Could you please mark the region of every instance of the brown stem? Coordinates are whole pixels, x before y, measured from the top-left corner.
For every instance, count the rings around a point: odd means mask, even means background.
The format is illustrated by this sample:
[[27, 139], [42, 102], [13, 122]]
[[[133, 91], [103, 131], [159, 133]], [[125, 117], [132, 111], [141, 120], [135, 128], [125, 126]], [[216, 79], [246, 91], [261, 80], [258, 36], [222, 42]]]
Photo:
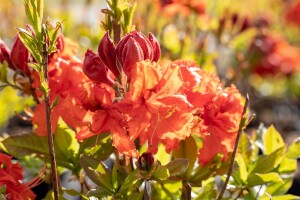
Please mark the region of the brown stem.
[[[48, 92], [44, 93], [46, 112], [46, 118], [47, 128], [48, 142], [50, 158], [51, 166], [52, 179], [54, 195], [54, 200], [58, 200], [59, 190], [59, 183], [57, 171], [54, 146], [53, 134], [51, 128], [51, 112], [49, 96]], [[48, 86], [48, 70], [47, 72], [48, 64], [48, 52], [46, 38], [46, 27], [47, 26], [43, 25], [43, 34], [44, 38], [43, 49], [43, 66], [44, 78]]]
[[191, 200], [191, 193], [192, 189], [190, 185], [190, 184], [185, 182], [184, 184], [183, 182], [182, 191], [181, 200]]
[[246, 99], [243, 110], [240, 121], [239, 126], [238, 134], [237, 135], [235, 142], [234, 150], [233, 151], [230, 162], [230, 165], [225, 182], [219, 195], [217, 199], [217, 200], [221, 200], [225, 191], [231, 175], [232, 174], [234, 162], [235, 156], [236, 155], [239, 141], [243, 128], [243, 126], [245, 122], [245, 113], [246, 113], [249, 101], [249, 97], [250, 96], [246, 95]]
[[115, 46], [120, 40], [121, 38], [121, 28], [120, 24], [116, 23], [118, 22], [113, 21], [113, 36]]

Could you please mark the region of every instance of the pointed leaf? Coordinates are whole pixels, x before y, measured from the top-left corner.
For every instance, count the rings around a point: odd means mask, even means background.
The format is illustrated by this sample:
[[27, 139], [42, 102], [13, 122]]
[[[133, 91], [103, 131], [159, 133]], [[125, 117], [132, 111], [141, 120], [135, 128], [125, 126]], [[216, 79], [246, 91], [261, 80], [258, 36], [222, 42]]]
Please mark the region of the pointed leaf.
[[235, 160], [234, 173], [233, 171], [232, 176], [237, 184], [240, 185], [245, 185], [248, 175], [246, 164], [244, 160], [242, 155], [240, 154], [236, 154]]
[[257, 162], [252, 163], [250, 166], [248, 171], [251, 173], [264, 173], [269, 172], [274, 169], [279, 165], [285, 154], [286, 148], [285, 146], [284, 146], [280, 148], [268, 155], [260, 155], [256, 161]]
[[178, 149], [174, 150], [172, 155], [173, 155], [174, 158], [184, 158], [188, 160], [189, 164], [187, 171], [187, 174], [190, 175], [193, 169], [194, 165], [195, 162], [197, 158], [197, 154], [198, 150], [195, 140], [192, 136], [191, 136], [180, 142], [179, 147]]
[[182, 176], [187, 170], [189, 165], [189, 161], [187, 159], [179, 158], [177, 159], [176, 159], [167, 164], [166, 167], [168, 168], [170, 175], [170, 177], [175, 177]]
[[250, 187], [252, 187], [257, 185], [261, 185], [272, 182], [278, 182], [283, 183], [282, 179], [281, 178], [278, 173], [272, 172], [270, 173], [260, 174], [258, 173], [250, 174], [247, 180], [248, 183], [246, 184]]
[[288, 149], [286, 153], [286, 157], [292, 159], [296, 159], [300, 158], [300, 137], [296, 138], [288, 148]]
[[251, 162], [253, 154], [254, 146], [255, 145], [252, 141], [251, 138], [245, 133], [243, 131], [240, 137], [238, 148], [238, 152], [243, 156], [244, 161], [246, 164], [247, 165]]
[[130, 191], [131, 189], [132, 191], [134, 187], [138, 187], [143, 183], [139, 181], [142, 180], [142, 177], [141, 177], [138, 169], [136, 169], [130, 173], [125, 180], [118, 191], [119, 194], [126, 194], [129, 188], [131, 187]]
[[111, 154], [113, 152], [114, 148], [112, 144], [112, 139], [110, 133], [106, 132], [108, 133], [105, 133], [99, 134], [89, 138], [82, 140], [84, 141], [80, 143], [80, 151], [79, 149], [80, 154], [83, 153], [84, 153], [95, 158], [100, 160], [104, 160], [108, 158]]
[[80, 163], [86, 174], [92, 181], [108, 193], [113, 194], [113, 188], [111, 182], [111, 171], [109, 171], [105, 165], [99, 160], [89, 156], [83, 154], [80, 159]]
[[285, 144], [279, 132], [277, 132], [277, 131], [273, 125], [271, 125], [263, 135], [262, 140], [263, 138], [264, 150], [264, 154], [268, 155], [278, 149], [284, 146]]
[[267, 185], [266, 192], [267, 192], [273, 196], [283, 195], [287, 193], [289, 189], [292, 185], [293, 181], [293, 178], [288, 178], [283, 180], [283, 183], [279, 182], [277, 182], [271, 183]]

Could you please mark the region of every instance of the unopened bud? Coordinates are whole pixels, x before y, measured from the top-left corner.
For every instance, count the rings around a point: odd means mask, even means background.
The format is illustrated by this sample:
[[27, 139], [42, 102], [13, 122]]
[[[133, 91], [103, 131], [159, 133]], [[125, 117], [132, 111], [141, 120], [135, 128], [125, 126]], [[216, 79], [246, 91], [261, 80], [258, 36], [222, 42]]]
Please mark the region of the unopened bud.
[[91, 50], [87, 50], [83, 64], [83, 70], [86, 75], [92, 80], [99, 83], [104, 83], [110, 86], [112, 86], [114, 85], [114, 81], [112, 79], [109, 75], [109, 69], [103, 64], [98, 55], [97, 55], [93, 52]]
[[10, 51], [9, 49], [4, 42], [0, 39], [0, 64], [2, 64], [5, 60], [8, 63], [9, 67], [12, 67], [12, 64], [10, 58]]
[[103, 37], [100, 42], [98, 48], [98, 53], [101, 60], [111, 71], [114, 75], [115, 77], [119, 77], [120, 73], [120, 71], [117, 67], [116, 56], [116, 52], [115, 47], [110, 37], [108, 31]]
[[143, 155], [139, 157], [138, 161], [139, 167], [140, 169], [150, 171], [151, 167], [152, 166], [154, 162], [154, 158], [151, 152], [146, 152], [142, 154]]
[[28, 61], [30, 57], [30, 55], [27, 49], [22, 42], [19, 37], [19, 35], [16, 35], [14, 40], [13, 43], [11, 51], [11, 61], [13, 65], [13, 69], [16, 70], [18, 69], [23, 72], [29, 75], [30, 73], [28, 66]]
[[149, 35], [149, 39], [144, 36], [141, 32], [136, 31], [132, 31], [121, 39], [116, 48], [116, 55], [119, 63], [123, 69], [129, 80], [130, 80], [131, 76], [131, 69], [135, 63], [143, 60], [158, 61], [158, 60], [160, 56], [160, 47], [158, 42], [154, 36], [150, 33]]

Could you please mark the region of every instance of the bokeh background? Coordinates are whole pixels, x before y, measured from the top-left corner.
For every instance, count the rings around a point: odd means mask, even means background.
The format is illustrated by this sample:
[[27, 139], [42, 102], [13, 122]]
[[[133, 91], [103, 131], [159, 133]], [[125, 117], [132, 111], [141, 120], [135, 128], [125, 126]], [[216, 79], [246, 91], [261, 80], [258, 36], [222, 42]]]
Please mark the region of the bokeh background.
[[[157, 37], [161, 44], [162, 52], [161, 62], [166, 62], [170, 59], [193, 59], [204, 69], [218, 73], [225, 85], [235, 84], [244, 95], [249, 94], [250, 98], [250, 112], [256, 115], [249, 125], [247, 133], [262, 126], [268, 127], [272, 123], [282, 135], [287, 143], [300, 136], [300, 0], [242, 0], [238, 1], [224, 0], [138, 0], [134, 23], [136, 28], [144, 33], [151, 32]], [[45, 16], [63, 22], [63, 32], [65, 36], [70, 38], [78, 44], [78, 57], [82, 58], [87, 48], [95, 50], [104, 32], [101, 28], [101, 20], [104, 16], [100, 11], [107, 6], [105, 0], [45, 0]], [[29, 98], [24, 98], [9, 87], [0, 92], [0, 132], [19, 133], [26, 127], [30, 127], [30, 123], [23, 122], [15, 117], [15, 113], [21, 112], [24, 105], [33, 106], [33, 101]], [[10, 45], [17, 32], [17, 27], [25, 27], [27, 23], [22, 0], [11, 0], [7, 1], [1, 0], [0, 5], [0, 38]], [[295, 181], [295, 191], [290, 192], [299, 195], [299, 182]], [[294, 179], [300, 180], [299, 169]]]

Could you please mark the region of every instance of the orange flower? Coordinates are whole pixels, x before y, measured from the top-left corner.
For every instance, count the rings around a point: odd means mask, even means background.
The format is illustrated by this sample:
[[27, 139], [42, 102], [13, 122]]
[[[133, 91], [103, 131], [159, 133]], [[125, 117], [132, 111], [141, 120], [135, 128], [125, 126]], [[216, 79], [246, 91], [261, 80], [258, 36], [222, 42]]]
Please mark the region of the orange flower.
[[[81, 61], [75, 58], [75, 53], [76, 53], [74, 44], [68, 40], [65, 39], [65, 46], [64, 51], [58, 54], [53, 56], [51, 61], [48, 67], [49, 77], [50, 98], [51, 104], [58, 98], [58, 103], [53, 109], [51, 115], [51, 119], [52, 129], [54, 133], [55, 131], [59, 117], [61, 117], [64, 121], [68, 121], [70, 126], [75, 129], [86, 123], [81, 122], [84, 117], [87, 111], [77, 105], [73, 96], [81, 93], [81, 91], [85, 89], [84, 87], [84, 83], [89, 81], [82, 71], [82, 65]], [[32, 120], [33, 124], [37, 126], [35, 130], [38, 135], [43, 136], [47, 136], [46, 122], [45, 105], [44, 101], [37, 105]], [[33, 74], [36, 76], [34, 80], [33, 87], [38, 88], [40, 87], [39, 79], [37, 74]], [[40, 97], [42, 96], [41, 92], [37, 89], [37, 96]], [[77, 120], [69, 117], [73, 115], [76, 116]]]
[[179, 60], [172, 63], [179, 65], [184, 82], [182, 89], [182, 93], [186, 94], [188, 100], [193, 106], [191, 111], [194, 115], [194, 121], [198, 122], [193, 130], [194, 133], [197, 134], [203, 138], [203, 146], [199, 151], [198, 161], [202, 166], [208, 162], [218, 154], [222, 154], [225, 161], [228, 156], [228, 152], [232, 152], [239, 125], [239, 120], [243, 109], [241, 96], [236, 88], [233, 86], [223, 89], [220, 81], [215, 74], [208, 73], [202, 70], [193, 62]]
[[286, 76], [290, 75], [296, 71], [300, 70], [300, 63], [299, 59], [300, 54], [300, 50], [292, 46], [286, 41], [282, 38], [272, 35], [264, 35], [256, 38], [256, 39], [253, 43], [251, 51], [254, 51], [254, 55], [253, 60], [256, 61], [253, 65], [253, 69], [254, 73], [261, 75], [282, 75]]
[[300, 1], [298, 0], [299, 1], [294, 1], [294, 3], [289, 8], [286, 13], [285, 17], [287, 21], [294, 24], [299, 27], [300, 27], [300, 14], [299, 16], [300, 10]]
[[24, 183], [21, 183], [23, 176], [22, 174], [23, 170], [19, 163], [12, 164], [12, 156], [9, 156], [2, 153], [0, 153], [0, 187], [5, 186], [6, 188], [5, 195], [7, 199], [16, 200], [23, 200], [34, 199], [35, 195], [31, 190], [28, 184]]
[[[131, 105], [131, 110], [130, 117], [128, 122], [130, 139], [133, 140], [139, 136], [141, 144], [148, 142], [149, 151], [156, 154], [158, 143], [161, 141], [166, 147], [168, 151], [175, 148], [178, 141], [186, 138], [190, 133], [192, 117], [190, 113], [188, 112], [191, 106], [185, 97], [179, 93], [182, 83], [179, 71], [179, 66], [169, 65], [165, 70], [157, 64], [148, 62], [139, 62], [133, 69], [132, 80], [130, 84], [130, 90], [126, 95], [124, 101]], [[142, 118], [142, 124], [140, 122]]]
[[164, 11], [166, 14], [166, 15], [171, 17], [178, 13], [179, 13], [183, 16], [187, 16], [189, 15], [191, 11], [196, 13], [199, 15], [205, 13], [205, 5], [203, 1], [197, 0], [160, 0], [160, 6]]

